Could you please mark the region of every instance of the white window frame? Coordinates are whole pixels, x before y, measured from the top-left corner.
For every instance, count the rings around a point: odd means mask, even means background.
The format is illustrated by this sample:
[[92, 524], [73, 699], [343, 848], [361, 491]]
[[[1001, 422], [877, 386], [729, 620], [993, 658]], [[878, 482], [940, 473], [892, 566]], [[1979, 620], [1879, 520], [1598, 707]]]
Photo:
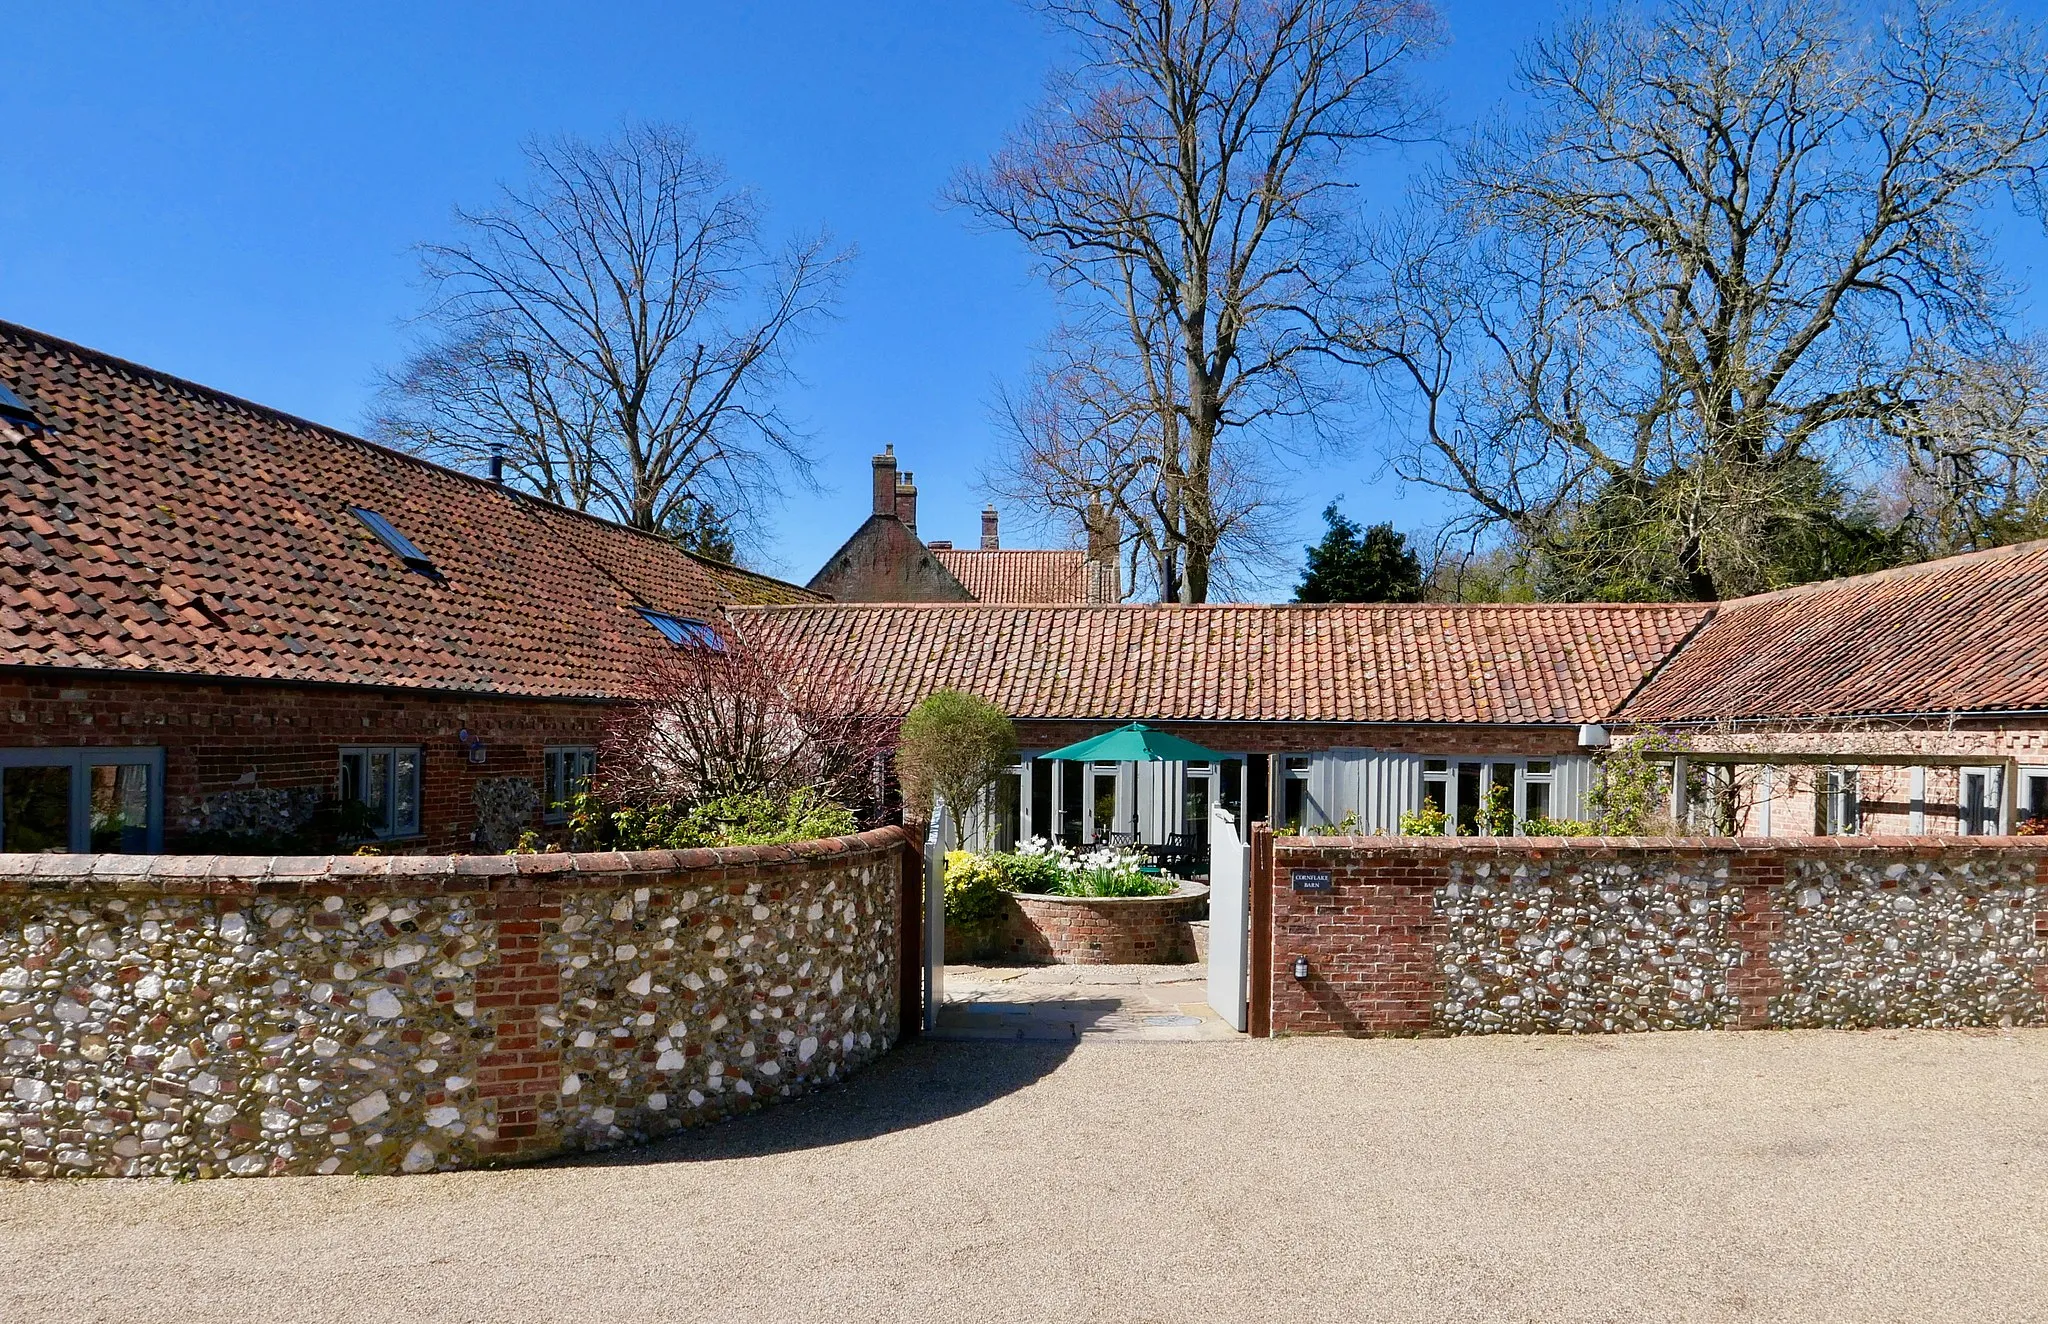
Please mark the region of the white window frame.
[[[1494, 784], [1493, 775], [1495, 767], [1505, 766], [1513, 768], [1510, 802], [1513, 825], [1509, 835], [1521, 835], [1521, 825], [1527, 818], [1527, 787], [1532, 781], [1552, 788], [1545, 818], [1556, 818], [1557, 756], [1500, 756], [1476, 754], [1429, 756], [1423, 763], [1424, 798], [1416, 806], [1417, 812], [1428, 804], [1426, 788], [1433, 783], [1442, 787], [1442, 799], [1446, 815], [1445, 836], [1460, 836], [1456, 795], [1460, 763], [1480, 764], [1480, 799], [1483, 806]], [[1542, 772], [1530, 772], [1530, 763], [1546, 765]]]
[[572, 775], [567, 765], [569, 759], [581, 757], [586, 763], [581, 775], [586, 789], [595, 771], [596, 747], [587, 745], [551, 745], [543, 747], [542, 822], [557, 824], [567, 821], [568, 810], [556, 807], [577, 792], [569, 784]]
[[2026, 793], [2035, 780], [2048, 780], [2048, 766], [2032, 765], [2020, 765], [2017, 769], [2017, 786], [2014, 798], [2014, 827], [2028, 820], [2029, 801]]
[[1816, 776], [1817, 826], [1822, 836], [1853, 836], [1862, 834], [1860, 769], [1856, 767], [1822, 767]]
[[[91, 853], [91, 768], [98, 766], [145, 766], [148, 770], [146, 843], [141, 853], [156, 853], [162, 850], [164, 750], [160, 747], [90, 747], [0, 748], [0, 769], [62, 767], [70, 769], [69, 796], [70, 821], [68, 853]], [[0, 822], [0, 853], [12, 849], [6, 844], [4, 822]]]
[[[388, 756], [385, 801], [387, 808], [387, 822], [372, 827], [372, 836], [378, 840], [399, 840], [423, 835], [424, 805], [424, 748], [416, 744], [391, 745], [347, 745], [340, 748], [337, 761], [337, 798], [342, 798], [346, 788], [342, 769], [350, 756], [363, 756], [366, 761], [369, 755], [383, 754]], [[398, 803], [398, 755], [409, 752], [413, 757], [413, 814], [410, 823], [400, 823], [390, 820]]]
[[[2004, 784], [2005, 768], [1997, 764], [1959, 767], [1956, 786], [1957, 825], [1960, 835], [1997, 835], [2005, 831], [2005, 808], [2007, 789]], [[1982, 811], [1986, 818], [1986, 824], [1980, 832], [1966, 801], [1965, 790], [1972, 775], [1983, 776], [1986, 796]]]

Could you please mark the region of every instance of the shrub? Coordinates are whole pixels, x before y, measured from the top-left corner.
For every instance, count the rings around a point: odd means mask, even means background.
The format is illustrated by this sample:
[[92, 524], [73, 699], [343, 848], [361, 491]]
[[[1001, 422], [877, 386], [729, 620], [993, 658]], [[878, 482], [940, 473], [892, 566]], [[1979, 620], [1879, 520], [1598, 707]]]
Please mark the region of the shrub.
[[[783, 796], [760, 793], [723, 796], [686, 809], [663, 801], [643, 806], [611, 806], [593, 792], [581, 792], [569, 799], [566, 845], [573, 850], [673, 850], [719, 846], [774, 844], [845, 835], [857, 830], [853, 811], [814, 790], [800, 789]], [[510, 853], [529, 853], [539, 848], [537, 838], [528, 833]]]
[[1523, 820], [1520, 827], [1521, 834], [1529, 836], [1577, 837], [1598, 835], [1595, 824], [1584, 820], [1562, 819], [1538, 817]]
[[1587, 801], [1600, 835], [1621, 836], [1647, 835], [1653, 826], [1668, 826], [1669, 762], [1650, 759], [1651, 753], [1683, 753], [1690, 746], [1657, 732], [1612, 750], [1604, 757]]
[[1082, 855], [1061, 844], [1035, 839], [1023, 843], [1015, 853], [952, 852], [947, 855], [947, 915], [954, 919], [954, 881], [957, 868], [963, 897], [985, 883], [1000, 892], [1087, 897], [1136, 897], [1168, 895], [1178, 888], [1177, 880], [1142, 872], [1143, 855], [1102, 847]]
[[1441, 836], [1446, 834], [1449, 818], [1444, 809], [1426, 803], [1420, 810], [1404, 813], [1400, 816], [1399, 831], [1402, 836]]
[[616, 804], [701, 806], [759, 794], [780, 802], [804, 790], [862, 810], [874, 822], [881, 807], [874, 802], [880, 764], [893, 734], [889, 721], [872, 716], [865, 685], [849, 666], [720, 631], [714, 641], [652, 652], [633, 694], [610, 714], [597, 761], [599, 790]]
[[1003, 857], [961, 850], [946, 854], [944, 872], [944, 895], [945, 919], [950, 924], [970, 926], [992, 923], [1000, 918], [1004, 911], [1004, 891], [996, 861]]
[[1016, 738], [1013, 724], [998, 708], [975, 696], [947, 689], [931, 694], [917, 704], [902, 723], [896, 753], [896, 765], [906, 816], [929, 822], [936, 800], [943, 799], [957, 817], [974, 805], [1016, 759]]
[[1064, 886], [1066, 875], [1055, 852], [1041, 839], [1032, 839], [1021, 844], [1015, 853], [996, 854], [988, 857], [997, 872], [1000, 884], [1005, 890], [1029, 894], [1059, 893]]

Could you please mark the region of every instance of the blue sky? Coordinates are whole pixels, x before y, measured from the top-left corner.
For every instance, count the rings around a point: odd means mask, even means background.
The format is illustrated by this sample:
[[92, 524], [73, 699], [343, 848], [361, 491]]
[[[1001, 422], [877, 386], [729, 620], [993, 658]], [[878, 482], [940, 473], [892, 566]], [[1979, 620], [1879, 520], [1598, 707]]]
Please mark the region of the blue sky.
[[[792, 492], [757, 562], [802, 581], [865, 513], [867, 457], [890, 441], [919, 483], [923, 533], [971, 540], [983, 497], [973, 486], [995, 443], [988, 403], [998, 383], [1017, 380], [1053, 312], [1014, 240], [973, 230], [937, 199], [955, 169], [983, 159], [1034, 100], [1057, 49], [1031, 12], [1006, 0], [914, 4], [726, 3], [244, 5], [80, 2], [10, 6], [0, 104], [11, 130], [0, 205], [0, 315], [338, 427], [360, 426], [376, 370], [401, 356], [418, 295], [411, 244], [449, 235], [452, 206], [487, 202], [496, 182], [518, 176], [520, 140], [533, 133], [603, 134], [626, 116], [686, 122], [739, 179], [760, 186], [787, 228], [825, 226], [861, 251], [836, 322], [799, 350], [793, 406], [814, 436], [822, 493]], [[1460, 120], [1503, 98], [1515, 48], [1556, 16], [1554, 5], [1440, 0], [1452, 44], [1419, 73]], [[1360, 437], [1353, 454], [1305, 466], [1293, 479], [1300, 542], [1317, 536], [1321, 503], [1339, 491], [1353, 516], [1415, 528], [1432, 522], [1435, 500], [1383, 479], [1374, 438]], [[1405, 163], [1388, 157], [1365, 176], [1398, 189]], [[2017, 248], [2017, 265], [2048, 262], [2039, 243]]]

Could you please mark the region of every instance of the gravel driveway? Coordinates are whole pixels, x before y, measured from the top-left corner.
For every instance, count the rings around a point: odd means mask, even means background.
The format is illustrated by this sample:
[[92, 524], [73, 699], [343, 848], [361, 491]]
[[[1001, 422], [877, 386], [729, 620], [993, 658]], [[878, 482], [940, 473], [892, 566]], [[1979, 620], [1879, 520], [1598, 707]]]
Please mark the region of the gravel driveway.
[[222, 1181], [178, 1185], [97, 1180], [0, 1186], [0, 1318], [11, 1320], [869, 1320], [2023, 1320], [2048, 1313], [2048, 1031], [2005, 1032], [1664, 1034], [1614, 1038], [1156, 1043], [945, 1042], [908, 1047], [841, 1090], [650, 1149], [583, 1164], [425, 1177]]

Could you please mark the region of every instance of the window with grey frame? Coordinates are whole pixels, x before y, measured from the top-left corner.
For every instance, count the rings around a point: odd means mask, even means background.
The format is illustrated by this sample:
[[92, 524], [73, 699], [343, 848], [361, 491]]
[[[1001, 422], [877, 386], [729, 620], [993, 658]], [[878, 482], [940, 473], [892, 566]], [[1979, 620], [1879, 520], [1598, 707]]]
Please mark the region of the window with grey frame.
[[162, 849], [162, 781], [164, 758], [161, 748], [94, 748], [0, 749], [0, 851], [12, 853], [149, 853]]
[[417, 746], [344, 747], [340, 753], [340, 800], [363, 806], [371, 834], [380, 839], [413, 836], [421, 831], [422, 750]]
[[1423, 760], [1423, 807], [1444, 813], [1446, 835], [1507, 835], [1520, 832], [1529, 820], [1549, 820], [1555, 806], [1555, 762], [1549, 759], [1472, 758]]
[[544, 822], [559, 823], [567, 820], [571, 798], [589, 789], [595, 766], [595, 749], [587, 746], [547, 746], [543, 750], [544, 767], [542, 810]]
[[1817, 835], [1854, 835], [1860, 833], [1860, 778], [1857, 768], [1823, 768], [1816, 775], [1815, 796], [1816, 817], [1815, 830]]
[[1959, 771], [1958, 824], [1960, 832], [1965, 835], [1995, 835], [2002, 831], [2003, 769], [1992, 767], [1965, 768]]

